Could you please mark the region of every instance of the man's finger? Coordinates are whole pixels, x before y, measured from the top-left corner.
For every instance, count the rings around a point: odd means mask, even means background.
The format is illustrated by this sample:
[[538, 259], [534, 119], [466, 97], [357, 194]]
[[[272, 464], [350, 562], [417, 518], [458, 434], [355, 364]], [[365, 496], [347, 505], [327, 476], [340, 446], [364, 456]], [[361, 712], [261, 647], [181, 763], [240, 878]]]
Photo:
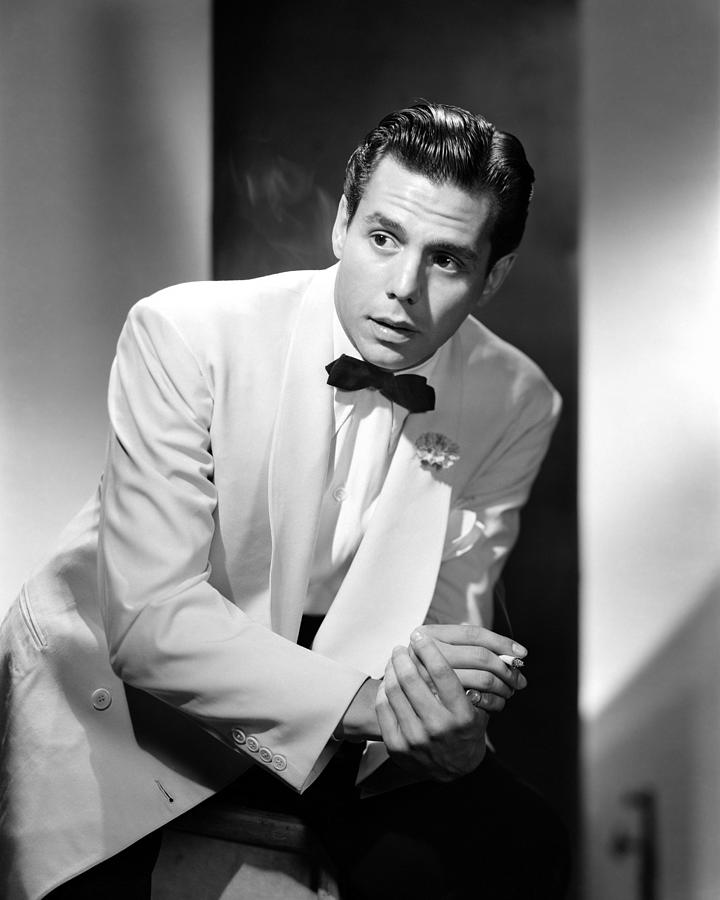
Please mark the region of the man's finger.
[[382, 738], [388, 749], [393, 750], [402, 751], [407, 750], [407, 743], [404, 738], [392, 709], [388, 700], [383, 683], [381, 683], [376, 698], [375, 709]]
[[417, 630], [427, 634], [437, 640], [448, 644], [481, 647], [485, 647], [497, 655], [506, 655], [523, 659], [527, 654], [527, 649], [510, 638], [496, 633], [484, 628], [466, 623], [458, 624], [437, 625], [433, 624], [420, 626]]
[[464, 689], [453, 669], [449, 664], [433, 639], [418, 629], [411, 634], [411, 646], [423, 664], [434, 684], [440, 701], [444, 707], [453, 713], [462, 715], [467, 713], [467, 702]]
[[[522, 689], [526, 683], [525, 677], [520, 670], [509, 666], [493, 651], [485, 647], [473, 645], [450, 644], [435, 638], [435, 642], [451, 667], [457, 671], [464, 670], [474, 670], [491, 672], [513, 690]], [[428, 633], [421, 629], [415, 629], [421, 633]]]
[[520, 690], [524, 685], [518, 684], [517, 688], [511, 686], [491, 672], [474, 669], [456, 669], [455, 671], [459, 680], [465, 689], [475, 689], [493, 694], [505, 699], [509, 699], [515, 694], [516, 690]]
[[475, 689], [471, 689], [465, 692], [469, 701], [475, 709], [487, 713], [501, 712], [507, 702], [502, 698], [493, 694], [482, 692]]
[[438, 702], [420, 676], [406, 649], [402, 647], [396, 647], [386, 667], [383, 685], [386, 697], [397, 720], [398, 726], [407, 741], [412, 745], [422, 741], [425, 735], [425, 729], [421, 719], [428, 715], [428, 708], [438, 708]]
[[434, 694], [436, 695], [436, 691], [433, 683], [424, 665], [415, 652], [411, 644], [407, 648], [411, 659], [415, 664], [422, 679]]

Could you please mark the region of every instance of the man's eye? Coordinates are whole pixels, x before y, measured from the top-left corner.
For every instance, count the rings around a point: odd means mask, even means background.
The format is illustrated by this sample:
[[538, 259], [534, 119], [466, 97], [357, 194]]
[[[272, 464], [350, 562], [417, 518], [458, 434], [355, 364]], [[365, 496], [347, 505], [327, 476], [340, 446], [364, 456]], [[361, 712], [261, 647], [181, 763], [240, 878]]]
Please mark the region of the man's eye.
[[393, 244], [391, 237], [389, 235], [382, 233], [375, 233], [370, 236], [372, 241], [379, 249], [386, 249], [390, 248]]
[[449, 271], [459, 271], [461, 267], [458, 261], [454, 258], [445, 254], [436, 254], [434, 258], [434, 264], [443, 269]]

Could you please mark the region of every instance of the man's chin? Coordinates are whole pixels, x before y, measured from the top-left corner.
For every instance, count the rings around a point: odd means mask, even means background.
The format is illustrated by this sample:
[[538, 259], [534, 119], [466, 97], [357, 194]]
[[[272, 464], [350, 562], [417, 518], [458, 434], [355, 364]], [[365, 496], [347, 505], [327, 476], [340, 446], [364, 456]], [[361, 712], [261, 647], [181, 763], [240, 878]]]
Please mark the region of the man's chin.
[[393, 372], [397, 372], [418, 365], [415, 361], [397, 353], [372, 353], [367, 356], [362, 355], [366, 361], [385, 370]]
[[373, 342], [366, 342], [357, 348], [363, 359], [367, 362], [389, 371], [397, 371], [415, 366], [419, 363], [415, 358], [417, 354], [406, 352], [409, 348], [404, 348], [380, 344]]

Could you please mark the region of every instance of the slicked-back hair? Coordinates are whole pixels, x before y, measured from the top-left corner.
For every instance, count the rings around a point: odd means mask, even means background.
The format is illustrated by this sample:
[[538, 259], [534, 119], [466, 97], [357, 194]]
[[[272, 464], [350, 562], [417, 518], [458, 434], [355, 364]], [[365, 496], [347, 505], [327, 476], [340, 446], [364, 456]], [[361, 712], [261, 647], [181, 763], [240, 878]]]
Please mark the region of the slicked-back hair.
[[496, 261], [518, 247], [524, 231], [535, 176], [519, 140], [510, 133], [499, 131], [483, 117], [458, 107], [421, 101], [410, 107], [393, 112], [383, 118], [351, 155], [345, 170], [344, 190], [348, 211], [348, 221], [352, 220], [370, 178], [382, 158], [391, 157], [410, 170], [419, 173], [438, 184], [447, 182], [469, 191], [486, 196], [491, 202], [489, 271]]

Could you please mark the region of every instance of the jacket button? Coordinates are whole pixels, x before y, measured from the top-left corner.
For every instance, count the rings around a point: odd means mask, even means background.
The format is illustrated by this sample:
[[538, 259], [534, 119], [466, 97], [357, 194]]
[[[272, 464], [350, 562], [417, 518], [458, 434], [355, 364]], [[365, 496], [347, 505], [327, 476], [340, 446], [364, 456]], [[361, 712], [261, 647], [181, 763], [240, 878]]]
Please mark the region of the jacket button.
[[251, 752], [256, 753], [259, 749], [260, 745], [258, 740], [255, 736], [251, 736], [247, 737], [246, 745], [246, 749]]
[[347, 499], [348, 493], [347, 489], [343, 486], [338, 486], [333, 490], [332, 495], [336, 501], [341, 503]]
[[106, 709], [112, 704], [112, 696], [110, 690], [103, 688], [98, 688], [91, 693], [91, 700], [92, 704], [95, 709], [101, 711]]
[[287, 761], [284, 755], [279, 754], [275, 754], [272, 758], [272, 767], [277, 771], [284, 771], [287, 767]]
[[272, 762], [273, 754], [271, 750], [267, 747], [261, 746], [259, 750], [259, 757], [261, 761], [268, 764]]
[[231, 735], [233, 740], [237, 745], [241, 745], [245, 744], [247, 738], [245, 732], [241, 729], [236, 727], [231, 730]]

